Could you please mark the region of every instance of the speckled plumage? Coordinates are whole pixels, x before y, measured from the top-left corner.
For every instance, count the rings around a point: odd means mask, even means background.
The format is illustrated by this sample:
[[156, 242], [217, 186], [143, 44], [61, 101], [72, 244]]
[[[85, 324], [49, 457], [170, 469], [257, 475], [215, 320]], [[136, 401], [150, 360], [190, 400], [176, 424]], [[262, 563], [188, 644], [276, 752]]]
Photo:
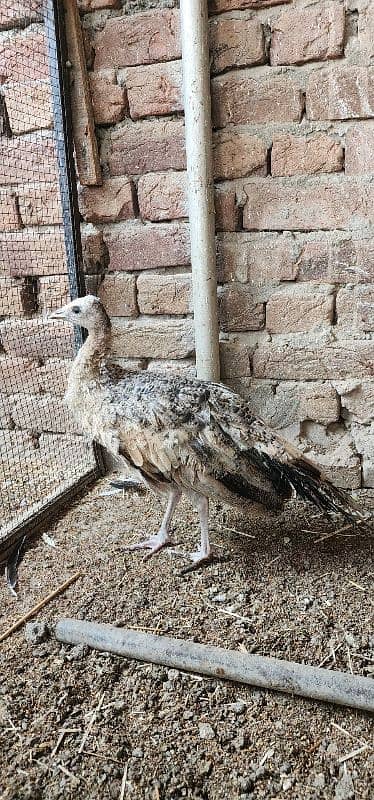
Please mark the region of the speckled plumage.
[[89, 328], [89, 336], [74, 362], [69, 379], [66, 401], [81, 428], [129, 466], [135, 469], [150, 488], [162, 492], [174, 487], [176, 501], [182, 492], [192, 497], [213, 498], [245, 508], [255, 505], [270, 511], [280, 511], [285, 501], [295, 494], [312, 501], [323, 511], [339, 511], [349, 517], [353, 514], [350, 500], [324, 478], [318, 468], [251, 413], [250, 404], [225, 386], [178, 376], [143, 372], [126, 372], [108, 364], [110, 345], [110, 322], [100, 302], [95, 298], [79, 300], [81, 324]]

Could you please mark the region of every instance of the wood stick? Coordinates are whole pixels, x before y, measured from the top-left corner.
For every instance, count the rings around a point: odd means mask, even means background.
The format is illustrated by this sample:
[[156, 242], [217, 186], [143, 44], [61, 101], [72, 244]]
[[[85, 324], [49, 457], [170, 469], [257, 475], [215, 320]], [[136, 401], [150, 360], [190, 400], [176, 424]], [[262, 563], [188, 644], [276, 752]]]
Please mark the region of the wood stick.
[[24, 615], [18, 619], [15, 623], [3, 632], [0, 636], [0, 642], [4, 641], [8, 636], [20, 627], [49, 602], [60, 594], [83, 574], [79, 571], [78, 571], [52, 592], [40, 601]]
[[366, 678], [345, 673], [272, 658], [243, 653], [212, 646], [126, 629], [119, 629], [110, 625], [71, 619], [62, 619], [56, 624], [55, 635], [59, 641], [72, 644], [84, 644], [99, 650], [150, 663], [160, 664], [173, 668], [260, 687], [294, 694], [373, 712], [374, 708], [374, 682]]
[[78, 8], [76, 0], [64, 0], [63, 4], [65, 13], [65, 26], [68, 54], [70, 63], [72, 122], [77, 165], [79, 180], [82, 185], [102, 185], [102, 177], [96, 137], [94, 119], [81, 26]]

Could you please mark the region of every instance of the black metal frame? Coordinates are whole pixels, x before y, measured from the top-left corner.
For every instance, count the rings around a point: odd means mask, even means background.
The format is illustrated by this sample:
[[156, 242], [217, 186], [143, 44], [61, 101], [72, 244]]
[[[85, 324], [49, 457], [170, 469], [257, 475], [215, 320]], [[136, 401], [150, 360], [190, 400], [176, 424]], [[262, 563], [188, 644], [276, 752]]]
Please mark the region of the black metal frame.
[[[52, 80], [52, 98], [55, 136], [58, 162], [61, 201], [70, 294], [73, 299], [83, 295], [85, 291], [82, 258], [78, 203], [73, 152], [71, 110], [68, 95], [69, 86], [68, 61], [63, 12], [63, 3], [59, 0], [47, 0], [46, 11], [46, 29], [50, 70], [51, 76], [57, 64], [59, 81]], [[83, 342], [82, 328], [75, 328], [75, 339], [77, 350]]]
[[[65, 32], [63, 4], [60, 0], [46, 0], [45, 26], [50, 67], [54, 124], [57, 154], [62, 212], [70, 294], [72, 298], [82, 296], [85, 292], [79, 215], [71, 120], [69, 69]], [[58, 494], [43, 507], [13, 529], [5, 539], [0, 542], [0, 563], [4, 563], [9, 559], [23, 537], [35, 534], [63, 510], [67, 504], [86, 490], [89, 485], [106, 472], [106, 467], [102, 448], [94, 443], [93, 447], [96, 463], [96, 467], [85, 474], [68, 489]], [[83, 329], [75, 328], [75, 345], [77, 350], [84, 343]], [[54, 80], [57, 67], [58, 80]]]

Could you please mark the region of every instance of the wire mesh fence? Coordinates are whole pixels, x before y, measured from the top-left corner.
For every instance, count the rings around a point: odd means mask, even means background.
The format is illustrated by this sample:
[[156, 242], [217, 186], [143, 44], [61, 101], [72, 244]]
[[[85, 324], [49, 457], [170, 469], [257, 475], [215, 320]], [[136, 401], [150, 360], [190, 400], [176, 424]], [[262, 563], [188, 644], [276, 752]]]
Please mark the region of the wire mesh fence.
[[61, 69], [56, 30], [56, 4], [51, 0], [0, 0], [0, 545], [8, 534], [95, 468], [95, 458], [91, 447], [83, 439], [64, 407], [63, 400], [69, 366], [77, 345], [74, 332], [63, 323], [49, 322], [48, 315], [79, 292], [81, 276], [77, 264], [74, 236], [74, 214], [69, 183]]

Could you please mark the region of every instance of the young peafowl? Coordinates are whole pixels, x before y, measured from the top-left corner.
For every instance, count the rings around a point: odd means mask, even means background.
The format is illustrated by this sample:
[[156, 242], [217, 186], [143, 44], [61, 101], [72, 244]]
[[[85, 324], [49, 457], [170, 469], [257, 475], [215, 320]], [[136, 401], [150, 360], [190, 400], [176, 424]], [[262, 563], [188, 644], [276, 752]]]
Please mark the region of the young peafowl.
[[89, 295], [73, 301], [51, 315], [53, 319], [63, 320], [88, 329], [88, 337], [74, 360], [69, 377], [65, 400], [82, 430], [130, 468], [134, 470], [149, 489], [168, 499], [160, 531], [130, 548], [149, 550], [148, 557], [170, 544], [170, 526], [175, 509], [182, 494], [186, 494], [198, 509], [201, 533], [200, 547], [189, 556], [195, 566], [210, 559], [211, 553], [209, 538], [209, 498], [215, 499], [250, 512], [255, 507], [279, 513], [285, 502], [295, 495], [311, 502], [324, 513], [340, 513], [351, 523], [363, 518], [350, 497], [332, 485], [317, 467], [252, 413], [250, 403], [223, 385], [178, 376], [152, 373], [146, 371], [128, 372], [110, 364], [111, 322], [101, 302], [97, 297]]

